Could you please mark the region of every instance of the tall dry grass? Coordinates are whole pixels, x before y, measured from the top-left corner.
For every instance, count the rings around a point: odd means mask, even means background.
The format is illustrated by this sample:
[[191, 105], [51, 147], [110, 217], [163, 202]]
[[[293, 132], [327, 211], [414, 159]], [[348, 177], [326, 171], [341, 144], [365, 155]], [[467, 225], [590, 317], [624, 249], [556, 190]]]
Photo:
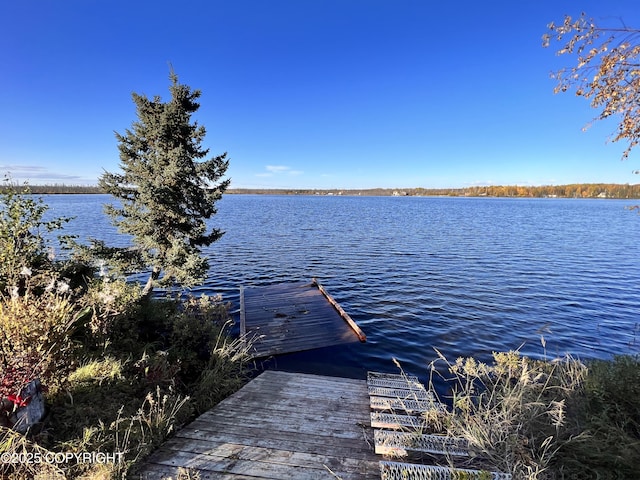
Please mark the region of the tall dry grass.
[[431, 364], [430, 390], [434, 391], [435, 377], [445, 382], [450, 390], [442, 399], [451, 406], [448, 410], [434, 409], [423, 414], [426, 430], [435, 430], [453, 437], [461, 438], [468, 443], [471, 455], [467, 460], [450, 456], [443, 461], [450, 466], [488, 469], [512, 474], [515, 480], [570, 480], [586, 478], [609, 479], [637, 479], [640, 471], [640, 358], [629, 356], [616, 357], [611, 360], [596, 360], [585, 362], [569, 357], [546, 360], [536, 360], [525, 357], [514, 351], [493, 354], [493, 360], [489, 365], [468, 357], [450, 361], [436, 349], [437, 357]]
[[448, 456], [444, 463], [456, 467], [498, 471], [512, 474], [514, 479], [529, 480], [542, 480], [560, 478], [556, 475], [555, 466], [559, 453], [566, 444], [572, 440], [573, 430], [567, 423], [568, 411], [579, 399], [588, 370], [585, 364], [571, 357], [549, 361], [540, 361], [521, 356], [518, 352], [494, 353], [492, 364], [479, 362], [473, 358], [459, 358], [452, 362], [436, 349], [437, 357], [431, 364], [430, 390], [434, 392], [434, 375], [442, 377], [450, 389], [446, 397], [438, 400], [451, 405], [447, 410], [433, 409], [423, 414], [426, 431], [438, 431], [452, 437], [461, 438], [468, 446], [471, 456], [467, 459]]

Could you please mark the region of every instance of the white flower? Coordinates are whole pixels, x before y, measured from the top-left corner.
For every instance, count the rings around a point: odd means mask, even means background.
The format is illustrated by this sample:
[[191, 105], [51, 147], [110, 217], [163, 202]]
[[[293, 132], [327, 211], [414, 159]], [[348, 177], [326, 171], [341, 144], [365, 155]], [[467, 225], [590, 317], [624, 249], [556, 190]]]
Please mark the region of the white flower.
[[10, 290], [10, 295], [12, 299], [17, 299], [19, 296], [19, 290], [17, 286], [13, 286]]
[[98, 295], [98, 299], [103, 303], [107, 305], [112, 304], [115, 300], [115, 296], [111, 294], [104, 292], [100, 292]]
[[57, 288], [57, 292], [61, 294], [67, 293], [70, 289], [70, 288], [69, 284], [63, 281], [59, 281], [58, 284]]
[[29, 268], [25, 266], [23, 266], [21, 272], [20, 270], [20, 275], [26, 276], [29, 277], [32, 275], [32, 270]]
[[48, 285], [45, 287], [45, 291], [48, 292], [50, 292], [55, 288], [56, 282], [55, 278], [52, 278]]

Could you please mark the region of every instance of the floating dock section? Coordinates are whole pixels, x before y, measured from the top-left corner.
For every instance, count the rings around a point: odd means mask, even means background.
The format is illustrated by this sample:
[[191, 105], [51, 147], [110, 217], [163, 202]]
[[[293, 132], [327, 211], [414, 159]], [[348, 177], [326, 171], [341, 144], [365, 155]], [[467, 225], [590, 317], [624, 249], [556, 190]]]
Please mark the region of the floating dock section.
[[360, 328], [317, 280], [313, 279], [311, 283], [298, 283], [280, 284], [263, 287], [240, 287], [240, 335], [251, 344], [250, 353], [252, 358], [261, 358], [270, 356], [359, 341], [366, 342], [366, 337]]

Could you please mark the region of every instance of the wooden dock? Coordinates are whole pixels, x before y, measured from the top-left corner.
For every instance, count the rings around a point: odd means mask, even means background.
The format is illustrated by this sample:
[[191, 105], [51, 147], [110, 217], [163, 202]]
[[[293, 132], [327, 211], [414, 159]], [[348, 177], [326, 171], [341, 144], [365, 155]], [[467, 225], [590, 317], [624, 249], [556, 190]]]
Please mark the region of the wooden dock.
[[175, 479], [180, 468], [197, 470], [201, 479], [245, 480], [253, 479], [311, 480], [324, 479], [360, 480], [380, 478], [379, 458], [374, 453], [372, 430], [370, 426], [369, 394], [366, 381], [277, 371], [266, 371], [234, 394], [181, 430], [150, 457], [142, 473], [142, 480]]
[[366, 340], [366, 336], [354, 321], [315, 279], [310, 283], [297, 283], [281, 284], [263, 287], [240, 287], [240, 335], [251, 343], [250, 354], [252, 358], [262, 358], [280, 354], [297, 352], [317, 348]]

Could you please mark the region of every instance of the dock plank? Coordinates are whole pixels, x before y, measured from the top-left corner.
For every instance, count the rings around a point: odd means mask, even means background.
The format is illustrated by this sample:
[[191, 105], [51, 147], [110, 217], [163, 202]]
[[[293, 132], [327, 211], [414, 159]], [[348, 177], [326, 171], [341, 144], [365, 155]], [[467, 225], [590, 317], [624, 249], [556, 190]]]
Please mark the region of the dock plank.
[[[374, 444], [369, 433], [364, 433], [359, 439], [355, 438], [351, 440], [355, 446], [345, 446], [345, 439], [336, 439], [324, 436], [311, 436], [303, 437], [299, 434], [287, 432], [270, 432], [270, 438], [264, 438], [264, 431], [256, 428], [239, 427], [233, 432], [226, 431], [221, 433], [217, 430], [193, 430], [177, 433], [176, 438], [192, 439], [223, 443], [227, 442], [240, 443], [252, 446], [268, 448], [276, 448], [282, 450], [291, 450], [312, 454], [321, 451], [327, 456], [346, 457], [361, 460], [368, 460]], [[361, 441], [371, 446], [371, 450], [364, 451], [358, 446]]]
[[358, 480], [379, 478], [379, 467], [373, 444], [373, 432], [369, 424], [369, 401], [366, 381], [284, 372], [266, 371], [234, 394], [181, 430], [150, 457], [141, 472], [144, 480], [175, 477], [180, 467], [198, 470], [201, 479], [218, 478], [229, 480], [260, 479], [329, 479]]
[[[189, 443], [179, 443], [175, 451], [169, 450], [174, 444], [168, 444], [166, 464], [173, 466], [193, 465], [192, 453], [199, 453], [204, 460], [207, 470], [222, 471], [229, 459], [245, 462], [254, 462], [266, 464], [274, 464], [267, 467], [271, 471], [282, 470], [283, 465], [287, 471], [290, 467], [301, 469], [324, 470], [325, 465], [340, 476], [356, 476], [368, 470], [373, 474], [378, 467], [377, 462], [363, 462], [356, 459], [335, 457], [322, 454], [299, 452], [262, 447], [251, 446], [229, 443], [221, 444], [218, 448], [212, 449], [208, 442], [193, 440]], [[244, 471], [254, 468], [246, 465]], [[162, 464], [164, 460], [160, 459], [158, 463]], [[316, 476], [318, 472], [313, 472]]]
[[[281, 452], [274, 458], [278, 459], [283, 463], [278, 463], [261, 453], [253, 458], [246, 459], [233, 457], [220, 457], [213, 455], [201, 454], [194, 458], [189, 452], [174, 452], [170, 460], [166, 460], [168, 466], [193, 468], [200, 471], [244, 475], [251, 477], [283, 480], [333, 478], [326, 467], [330, 468], [338, 477], [344, 480], [351, 479], [357, 480], [368, 474], [374, 478], [379, 474], [379, 466], [377, 462], [359, 462], [356, 467], [350, 468], [334, 461], [327, 465], [325, 457], [306, 454], [306, 457], [294, 452]], [[156, 463], [163, 464], [163, 460], [161, 459]]]

